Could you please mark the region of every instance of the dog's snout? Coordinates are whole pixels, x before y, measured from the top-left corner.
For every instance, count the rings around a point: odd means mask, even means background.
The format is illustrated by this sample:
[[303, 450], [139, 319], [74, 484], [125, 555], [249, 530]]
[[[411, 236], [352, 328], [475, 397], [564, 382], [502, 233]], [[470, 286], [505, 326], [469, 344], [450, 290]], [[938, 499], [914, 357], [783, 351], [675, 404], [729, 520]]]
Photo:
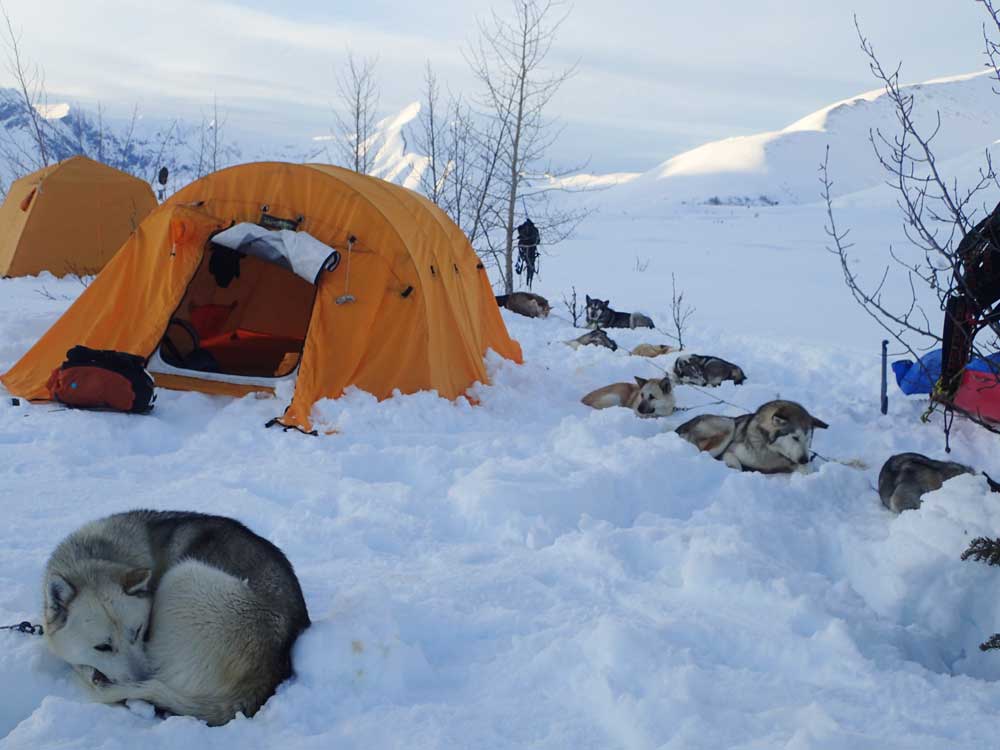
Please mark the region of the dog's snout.
[[111, 684], [111, 680], [102, 672], [96, 669], [92, 669], [91, 682], [95, 687], [104, 687]]
[[637, 409], [638, 413], [643, 414], [649, 414], [653, 412], [653, 407], [644, 401], [639, 404]]
[[798, 463], [801, 465], [809, 464], [810, 458], [808, 455], [800, 457]]

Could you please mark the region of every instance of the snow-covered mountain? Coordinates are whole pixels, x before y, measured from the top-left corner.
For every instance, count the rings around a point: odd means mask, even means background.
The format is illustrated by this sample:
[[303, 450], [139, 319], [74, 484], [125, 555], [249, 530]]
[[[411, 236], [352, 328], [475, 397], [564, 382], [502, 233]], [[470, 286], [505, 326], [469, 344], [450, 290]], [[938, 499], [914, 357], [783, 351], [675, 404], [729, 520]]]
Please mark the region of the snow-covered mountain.
[[[818, 199], [817, 169], [828, 145], [837, 196], [873, 188], [884, 181], [884, 173], [876, 160], [870, 140], [872, 130], [880, 131], [890, 138], [899, 130], [894, 107], [881, 88], [832, 104], [777, 131], [722, 139], [676, 155], [631, 181], [616, 192], [621, 201], [632, 206], [666, 201], [722, 204], [726, 205], [810, 203]], [[940, 79], [904, 87], [914, 98], [914, 118], [925, 134], [932, 131], [939, 114], [942, 128], [933, 143], [938, 160], [945, 161], [971, 157], [973, 162], [981, 163], [982, 153], [1000, 137], [1000, 97], [992, 91], [995, 82], [986, 72]]]
[[[166, 166], [170, 174], [167, 193], [173, 192], [202, 174], [233, 164], [267, 160], [337, 163], [336, 135], [320, 132], [310, 136], [289, 136], [220, 118], [218, 126], [211, 120], [135, 116], [102, 117], [97, 111], [64, 102], [56, 102], [38, 106], [51, 163], [78, 154], [86, 155], [153, 182], [160, 167]], [[405, 130], [419, 113], [420, 105], [415, 102], [379, 121], [367, 145], [375, 155], [371, 174], [410, 187], [417, 187], [427, 159], [408, 152]], [[0, 146], [9, 158], [0, 162], [0, 179], [6, 182], [18, 174], [40, 166], [28, 116], [17, 93], [10, 89], [0, 89]]]

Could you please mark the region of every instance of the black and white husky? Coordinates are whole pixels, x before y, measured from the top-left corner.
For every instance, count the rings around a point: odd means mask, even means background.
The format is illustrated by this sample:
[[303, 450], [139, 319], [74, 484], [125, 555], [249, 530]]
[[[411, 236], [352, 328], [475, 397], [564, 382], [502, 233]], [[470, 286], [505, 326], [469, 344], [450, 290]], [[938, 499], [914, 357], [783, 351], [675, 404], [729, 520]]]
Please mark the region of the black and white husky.
[[677, 383], [699, 386], [718, 387], [724, 380], [730, 380], [739, 386], [747, 379], [743, 369], [732, 363], [717, 357], [694, 354], [689, 354], [676, 358], [674, 365], [674, 376]]
[[626, 313], [613, 310], [610, 306], [610, 301], [592, 298], [587, 295], [586, 300], [586, 323], [589, 328], [654, 328], [653, 321], [647, 316], [637, 312]]
[[251, 717], [292, 672], [291, 649], [298, 635], [310, 624], [305, 602], [292, 565], [278, 548], [231, 518], [192, 513], [139, 510], [113, 515], [85, 525], [58, 545], [47, 564], [44, 580], [44, 635], [52, 652], [71, 664], [97, 701], [110, 703], [133, 699], [146, 701], [169, 713], [194, 716], [215, 725], [226, 723], [239, 712]]

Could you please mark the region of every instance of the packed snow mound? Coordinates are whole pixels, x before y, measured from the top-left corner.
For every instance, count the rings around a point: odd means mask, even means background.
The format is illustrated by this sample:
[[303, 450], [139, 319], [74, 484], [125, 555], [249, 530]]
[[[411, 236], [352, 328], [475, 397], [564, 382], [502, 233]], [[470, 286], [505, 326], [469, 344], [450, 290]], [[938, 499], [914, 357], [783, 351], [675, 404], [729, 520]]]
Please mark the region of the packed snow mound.
[[[873, 152], [869, 134], [881, 132], [891, 139], [899, 129], [893, 104], [882, 90], [876, 90], [836, 103], [807, 116], [779, 131], [723, 139], [704, 145], [671, 158], [616, 191], [620, 202], [635, 205], [635, 201], [708, 203], [718, 205], [762, 205], [810, 203], [819, 198], [817, 170], [829, 145], [835, 195], [841, 196], [874, 187], [884, 181], [884, 173]], [[937, 158], [944, 161], [981, 153], [995, 141], [1000, 130], [1000, 97], [992, 91], [995, 82], [987, 72], [944, 78], [904, 87], [914, 98], [914, 119], [924, 135], [933, 131], [939, 114], [942, 128], [932, 143]]]

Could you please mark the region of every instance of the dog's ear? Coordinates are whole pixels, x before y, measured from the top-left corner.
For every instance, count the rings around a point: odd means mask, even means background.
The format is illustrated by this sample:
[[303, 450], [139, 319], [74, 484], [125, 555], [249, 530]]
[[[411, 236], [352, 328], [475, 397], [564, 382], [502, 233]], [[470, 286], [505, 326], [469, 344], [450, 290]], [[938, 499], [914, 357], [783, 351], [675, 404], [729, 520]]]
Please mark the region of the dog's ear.
[[45, 620], [46, 628], [51, 632], [61, 627], [65, 624], [68, 614], [68, 606], [77, 593], [75, 587], [62, 576], [52, 573], [47, 578], [45, 585]]
[[788, 420], [781, 416], [777, 414], [772, 414], [771, 420], [774, 425], [778, 427], [782, 427], [787, 424]]
[[122, 588], [125, 594], [135, 596], [139, 596], [148, 595], [151, 591], [150, 586], [152, 570], [144, 568], [136, 568], [128, 571], [122, 576], [121, 581]]
[[672, 382], [669, 376], [666, 376], [660, 380], [660, 386], [661, 390], [665, 393], [669, 393], [672, 388]]
[[589, 306], [590, 305], [592, 301], [588, 294], [587, 296], [586, 294], [586, 302]]
[[647, 379], [639, 377], [640, 376], [636, 376], [634, 377], [635, 381], [640, 388], [644, 386], [648, 381]]
[[811, 416], [813, 427], [817, 429], [826, 429], [830, 426], [828, 424], [817, 418]]

